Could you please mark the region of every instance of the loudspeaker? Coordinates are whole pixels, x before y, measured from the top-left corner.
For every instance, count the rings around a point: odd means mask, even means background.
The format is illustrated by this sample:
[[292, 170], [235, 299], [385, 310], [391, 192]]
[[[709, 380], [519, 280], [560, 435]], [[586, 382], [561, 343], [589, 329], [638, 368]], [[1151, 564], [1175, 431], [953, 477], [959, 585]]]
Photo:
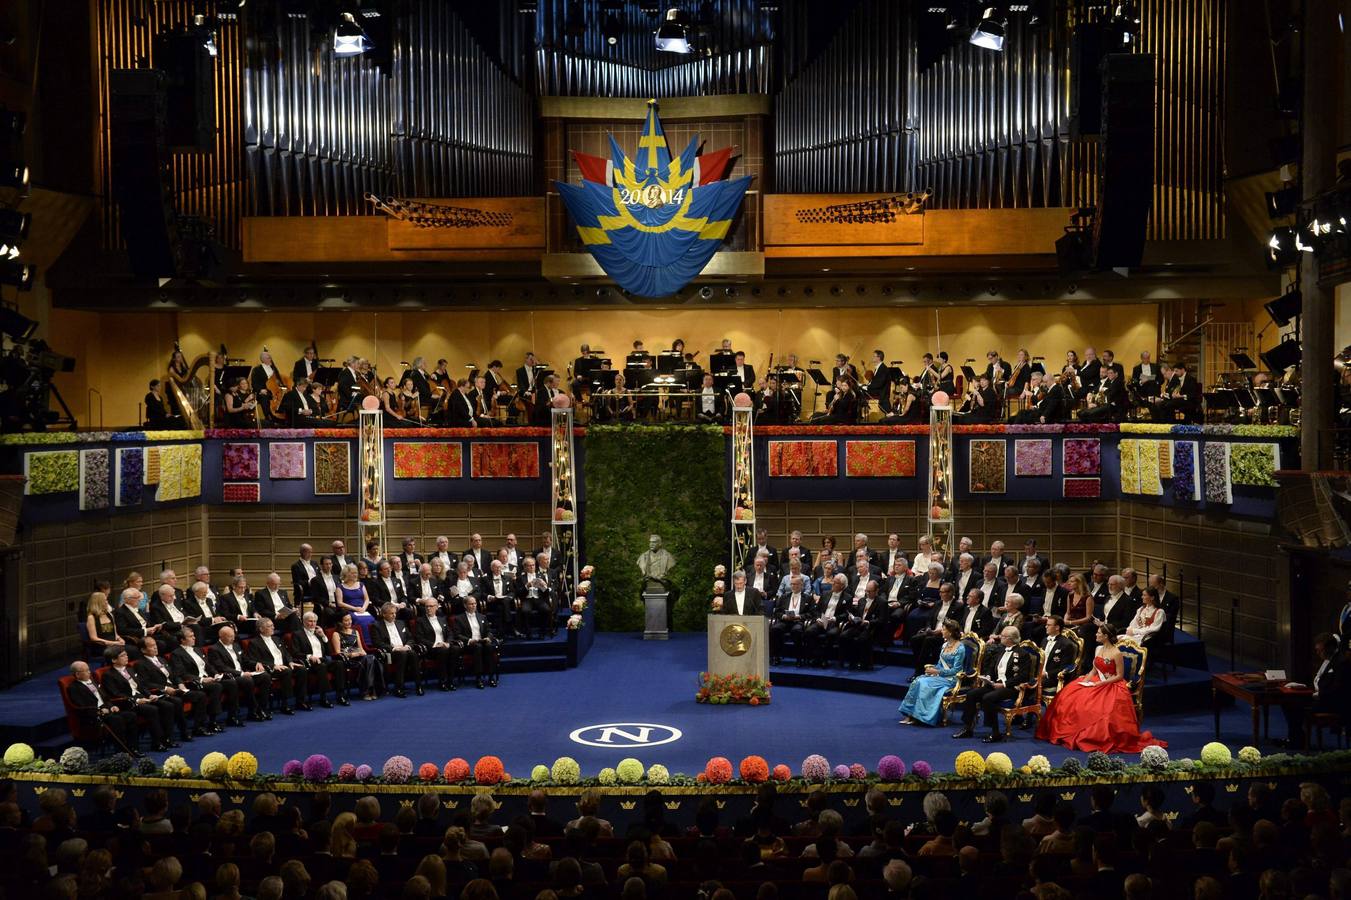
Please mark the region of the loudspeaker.
[[178, 31], [157, 34], [153, 42], [155, 68], [166, 73], [166, 141], [170, 150], [208, 152], [214, 149], [215, 127], [215, 92], [213, 59], [206, 48], [201, 34]]
[[1076, 25], [1071, 34], [1069, 56], [1069, 113], [1068, 126], [1070, 139], [1098, 136], [1102, 130], [1102, 63], [1105, 57], [1122, 48], [1124, 31], [1119, 27], [1103, 20]]
[[127, 248], [133, 273], [142, 278], [172, 277], [182, 269], [183, 261], [168, 172], [166, 76], [156, 69], [113, 70], [110, 82], [110, 140], [113, 192], [120, 208], [120, 231]]
[[1153, 192], [1154, 154], [1154, 57], [1150, 54], [1108, 54], [1102, 62], [1102, 133], [1099, 146], [1097, 190], [1097, 212], [1093, 224], [1092, 250], [1094, 267], [1102, 269], [1138, 266], [1141, 262]]
[[1302, 293], [1298, 288], [1294, 288], [1277, 298], [1264, 304], [1265, 309], [1275, 325], [1279, 327], [1285, 327], [1295, 318], [1302, 314]]

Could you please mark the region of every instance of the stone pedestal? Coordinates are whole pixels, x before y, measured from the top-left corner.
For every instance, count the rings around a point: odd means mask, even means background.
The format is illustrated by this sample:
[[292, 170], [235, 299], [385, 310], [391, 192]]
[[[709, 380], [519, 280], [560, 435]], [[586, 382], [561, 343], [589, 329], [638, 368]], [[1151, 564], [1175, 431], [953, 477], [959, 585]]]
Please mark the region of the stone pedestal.
[[645, 590], [642, 595], [645, 609], [645, 619], [644, 640], [665, 640], [669, 639], [668, 626], [668, 592]]

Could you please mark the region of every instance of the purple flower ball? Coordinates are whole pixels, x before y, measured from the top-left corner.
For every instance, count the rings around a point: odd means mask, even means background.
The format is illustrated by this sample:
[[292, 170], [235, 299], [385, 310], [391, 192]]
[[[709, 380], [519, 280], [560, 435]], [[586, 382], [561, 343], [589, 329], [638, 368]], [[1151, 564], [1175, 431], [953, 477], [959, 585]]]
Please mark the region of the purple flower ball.
[[351, 781], [355, 779], [357, 774], [357, 767], [349, 762], [342, 764], [338, 770], [338, 777], [340, 781]]
[[839, 764], [833, 768], [833, 777], [840, 779], [848, 779], [850, 776], [850, 767], [844, 764]]
[[849, 766], [849, 774], [851, 778], [859, 780], [866, 778], [868, 774], [867, 770], [861, 763], [854, 763]]
[[881, 758], [878, 763], [877, 770], [880, 777], [887, 781], [897, 781], [905, 776], [906, 768], [904, 763], [898, 756], [888, 755]]
[[363, 764], [356, 768], [355, 772], [355, 776], [358, 781], [364, 782], [370, 779], [374, 773], [372, 769], [369, 765]]
[[321, 754], [315, 754], [308, 757], [302, 765], [302, 774], [306, 781], [318, 782], [327, 780], [332, 775], [333, 767], [329, 758]]
[[830, 775], [830, 767], [828, 761], [822, 756], [814, 754], [805, 758], [801, 767], [802, 777], [807, 780], [817, 782], [823, 781]]
[[282, 770], [283, 777], [296, 777], [302, 775], [302, 763], [295, 758], [284, 763]]
[[932, 768], [930, 764], [925, 761], [920, 760], [914, 762], [911, 768], [912, 773], [921, 779], [927, 780], [932, 774]]
[[414, 770], [412, 762], [407, 756], [396, 755], [387, 760], [383, 768], [383, 775], [388, 782], [395, 783], [406, 783]]

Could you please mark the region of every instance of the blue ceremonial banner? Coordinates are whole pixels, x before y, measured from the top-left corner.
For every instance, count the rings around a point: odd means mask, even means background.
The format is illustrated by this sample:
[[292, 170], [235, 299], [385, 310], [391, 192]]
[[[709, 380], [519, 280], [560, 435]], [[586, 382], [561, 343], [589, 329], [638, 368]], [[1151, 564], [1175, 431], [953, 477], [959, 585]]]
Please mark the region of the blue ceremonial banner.
[[748, 176], [728, 181], [732, 148], [697, 156], [697, 136], [678, 157], [671, 156], [653, 99], [649, 107], [637, 153], [631, 160], [610, 136], [610, 159], [573, 152], [584, 179], [581, 186], [555, 182], [587, 249], [617, 285], [642, 297], [664, 297], [679, 291], [703, 270], [726, 236], [752, 178]]

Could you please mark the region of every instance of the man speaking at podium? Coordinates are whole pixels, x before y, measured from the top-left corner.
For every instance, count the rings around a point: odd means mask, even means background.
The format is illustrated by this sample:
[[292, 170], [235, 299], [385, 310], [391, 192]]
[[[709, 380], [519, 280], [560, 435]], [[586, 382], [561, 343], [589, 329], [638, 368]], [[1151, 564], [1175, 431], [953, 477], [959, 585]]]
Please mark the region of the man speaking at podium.
[[747, 587], [745, 570], [737, 570], [733, 578], [733, 590], [730, 596], [722, 603], [721, 609], [716, 611], [728, 615], [763, 615], [764, 609], [764, 595], [752, 587]]

